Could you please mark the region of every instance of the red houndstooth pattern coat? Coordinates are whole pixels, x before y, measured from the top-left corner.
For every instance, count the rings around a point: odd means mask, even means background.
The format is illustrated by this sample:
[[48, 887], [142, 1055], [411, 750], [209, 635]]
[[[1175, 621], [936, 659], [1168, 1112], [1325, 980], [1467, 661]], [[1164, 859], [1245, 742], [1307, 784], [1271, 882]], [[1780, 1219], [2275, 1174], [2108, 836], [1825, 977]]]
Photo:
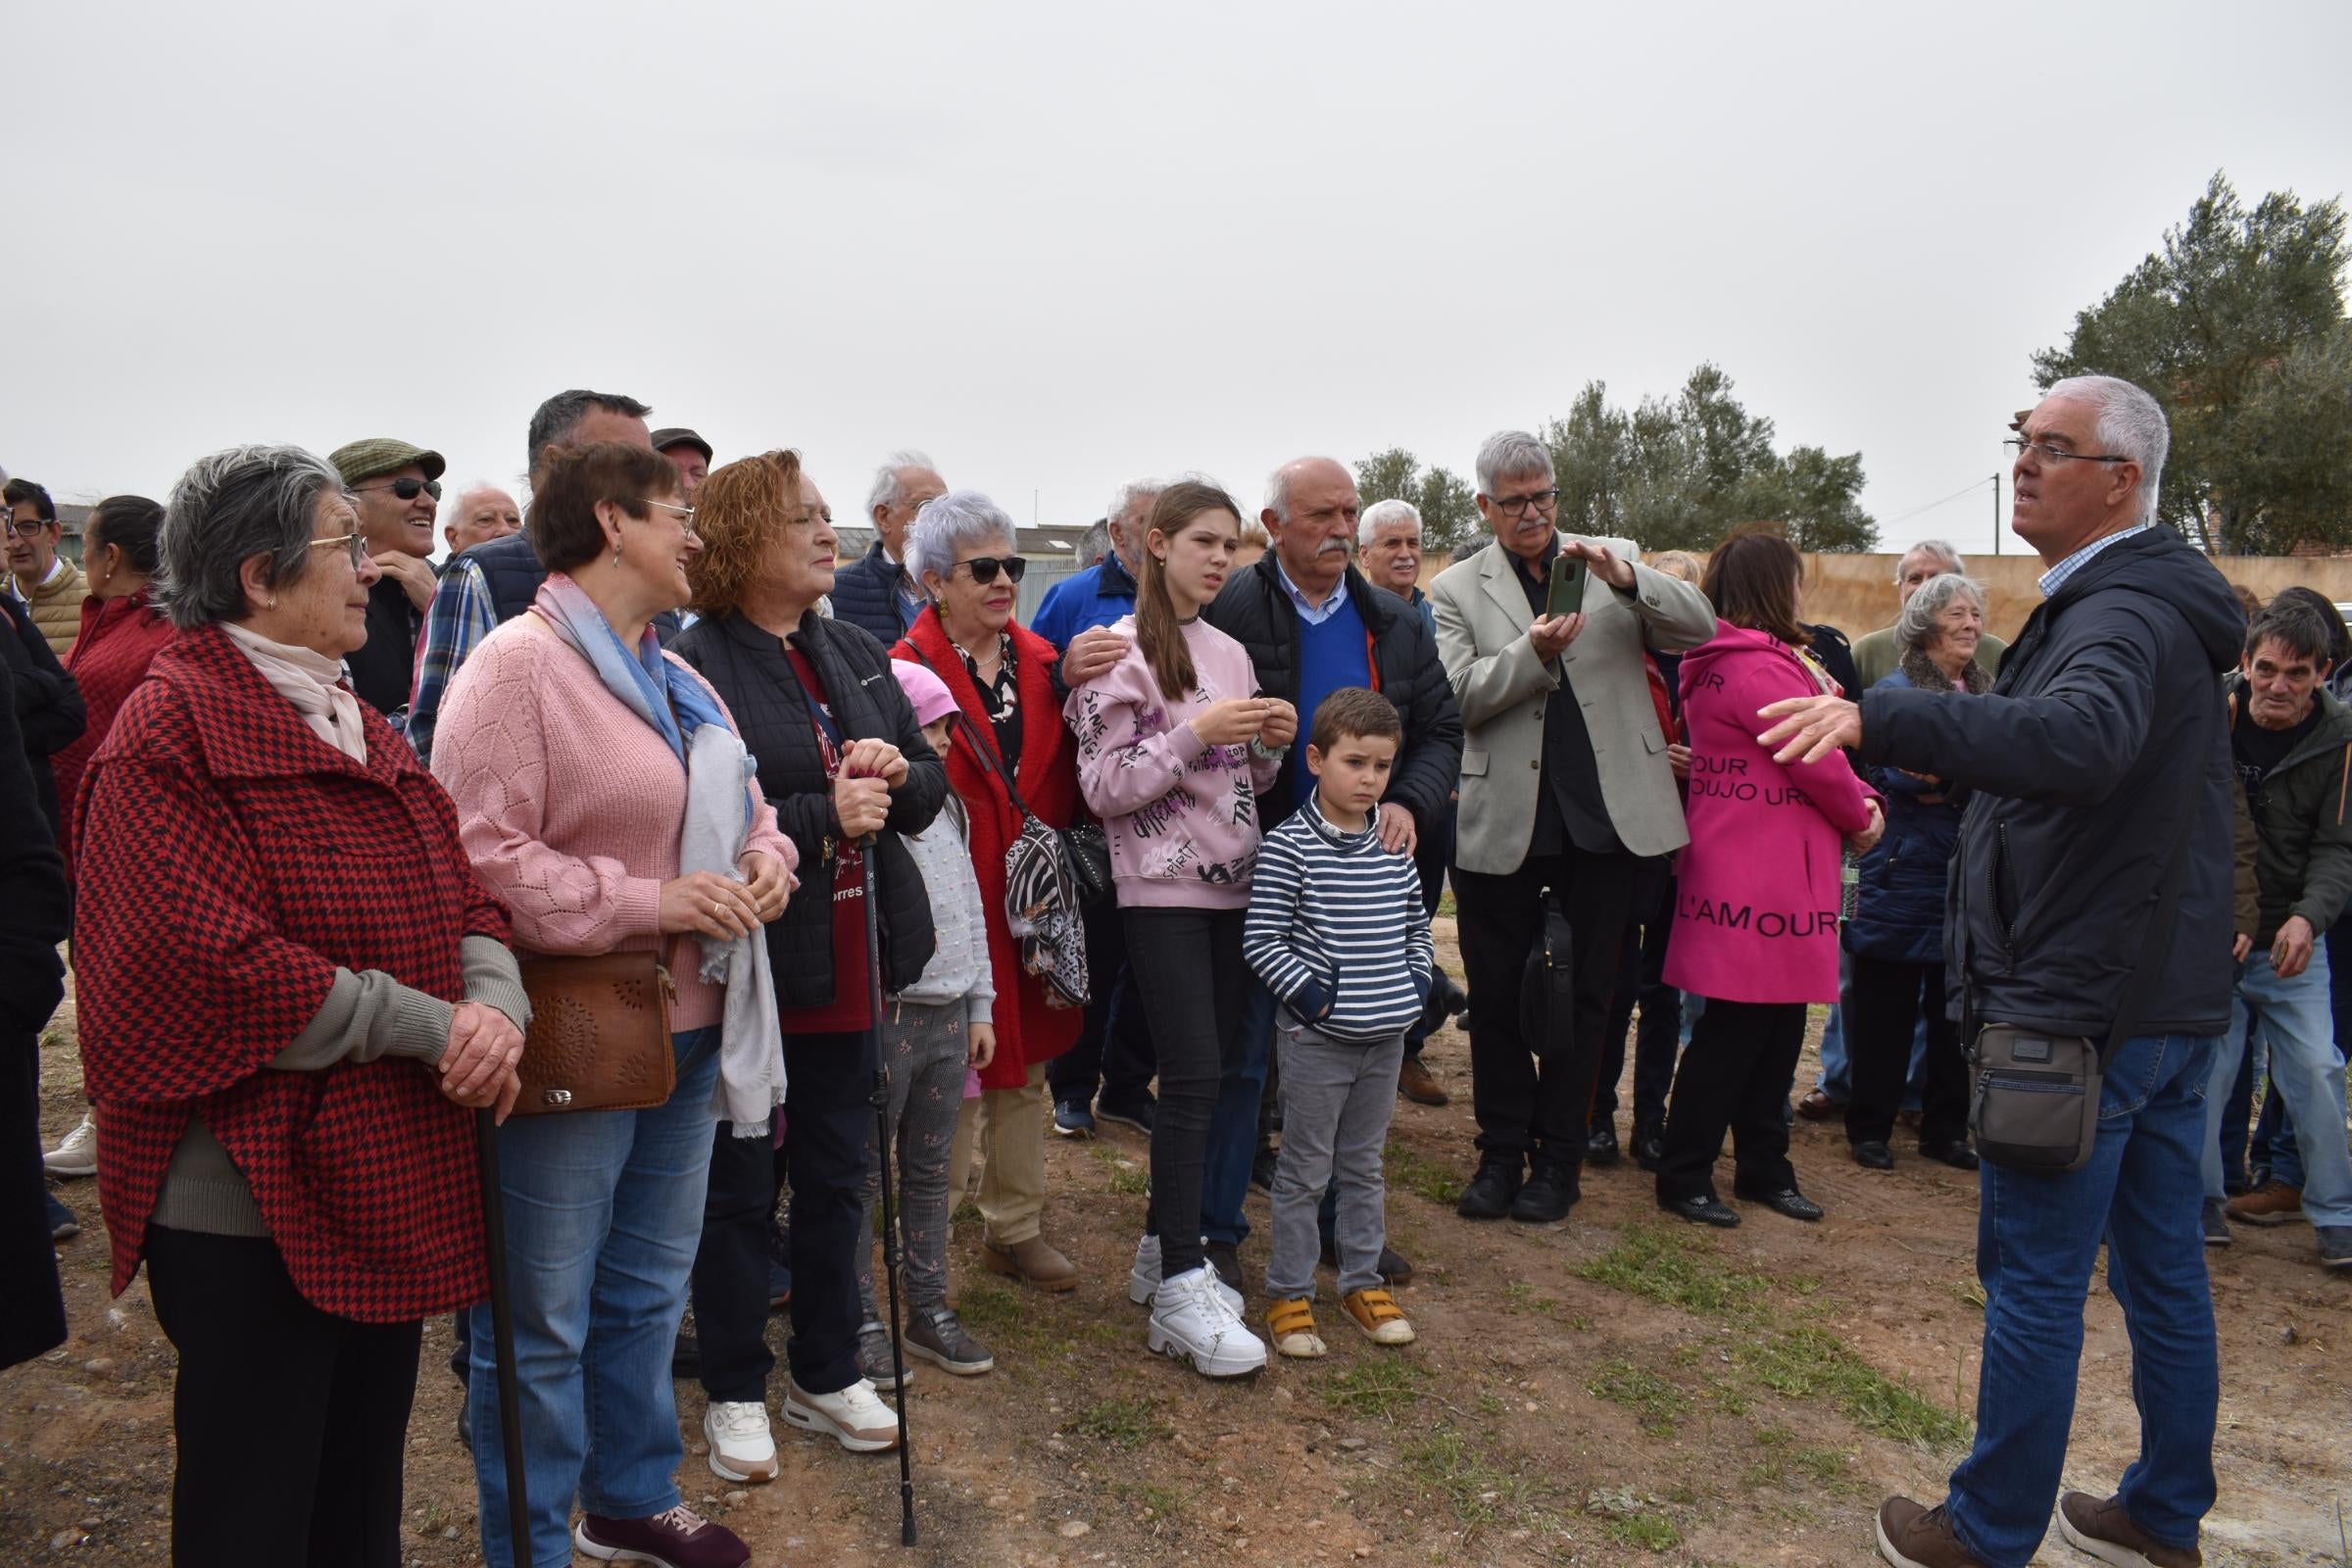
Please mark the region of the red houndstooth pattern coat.
[[507, 913], [470, 869], [448, 796], [374, 710], [364, 707], [368, 760], [362, 765], [323, 742], [217, 626], [186, 632], [157, 657], [83, 778], [74, 955], [82, 1061], [99, 1127], [100, 1188], [119, 1294], [136, 1271], [166, 1168], [192, 1116], [199, 1113], [238, 1165], [299, 1292], [320, 1309], [371, 1324], [416, 1320], [479, 1299], [488, 1292], [469, 1112], [442, 1097], [432, 1066], [394, 1057], [305, 1073], [269, 1068], [326, 1000], [336, 968], [376, 969], [447, 1001], [463, 1000], [460, 941], [469, 934], [508, 940]]

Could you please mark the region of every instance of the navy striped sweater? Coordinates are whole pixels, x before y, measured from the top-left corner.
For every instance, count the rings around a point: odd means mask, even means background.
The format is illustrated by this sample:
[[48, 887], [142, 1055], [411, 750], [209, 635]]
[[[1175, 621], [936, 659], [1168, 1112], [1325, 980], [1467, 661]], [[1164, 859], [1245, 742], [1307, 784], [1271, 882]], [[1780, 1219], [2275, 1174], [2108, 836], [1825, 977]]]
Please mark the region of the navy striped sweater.
[[1414, 859], [1381, 849], [1375, 816], [1361, 832], [1346, 833], [1325, 819], [1312, 793], [1298, 809], [1263, 840], [1258, 853], [1243, 945], [1244, 956], [1271, 992], [1298, 1018], [1334, 1039], [1369, 1044], [1399, 1035], [1419, 1016], [1432, 981], [1433, 949]]

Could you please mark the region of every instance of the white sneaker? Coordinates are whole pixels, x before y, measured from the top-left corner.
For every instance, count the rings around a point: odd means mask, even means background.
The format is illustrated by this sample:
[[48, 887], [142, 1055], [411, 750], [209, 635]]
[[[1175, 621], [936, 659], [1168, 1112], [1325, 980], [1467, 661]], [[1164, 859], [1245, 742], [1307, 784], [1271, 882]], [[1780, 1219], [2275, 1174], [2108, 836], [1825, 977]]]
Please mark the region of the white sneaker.
[[878, 1397], [871, 1383], [862, 1378], [839, 1392], [822, 1395], [809, 1395], [788, 1378], [783, 1413], [788, 1424], [837, 1440], [845, 1448], [855, 1452], [885, 1451], [896, 1447], [900, 1437], [896, 1413]]
[[43, 1162], [47, 1174], [62, 1178], [87, 1177], [95, 1175], [97, 1168], [97, 1137], [93, 1111], [85, 1110], [82, 1120], [66, 1137], [58, 1148], [44, 1153]]
[[[1137, 1304], [1150, 1304], [1161, 1282], [1162, 1268], [1162, 1250], [1158, 1236], [1147, 1235], [1139, 1240], [1135, 1261], [1131, 1268], [1129, 1293], [1130, 1300]], [[1237, 1319], [1243, 1311], [1244, 1298], [1240, 1293], [1224, 1283], [1211, 1267], [1211, 1276], [1217, 1279], [1218, 1291]]]
[[727, 1481], [762, 1483], [776, 1478], [780, 1468], [764, 1403], [749, 1401], [718, 1401], [710, 1404], [704, 1419], [704, 1433], [710, 1444], [709, 1466], [716, 1474]]
[[1190, 1362], [1196, 1371], [1209, 1378], [1239, 1377], [1257, 1372], [1266, 1364], [1266, 1348], [1226, 1300], [1214, 1270], [1206, 1264], [1161, 1282], [1155, 1291], [1148, 1334], [1149, 1349]]

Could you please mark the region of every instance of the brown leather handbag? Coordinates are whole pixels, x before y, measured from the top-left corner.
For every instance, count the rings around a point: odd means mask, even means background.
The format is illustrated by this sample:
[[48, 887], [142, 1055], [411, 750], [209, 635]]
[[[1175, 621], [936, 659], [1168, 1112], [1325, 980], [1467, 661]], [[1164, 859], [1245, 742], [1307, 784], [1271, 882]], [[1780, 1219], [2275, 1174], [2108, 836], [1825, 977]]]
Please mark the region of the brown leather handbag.
[[521, 1090], [513, 1113], [523, 1114], [648, 1108], [665, 1102], [676, 1086], [669, 1016], [674, 984], [657, 953], [638, 951], [594, 956], [529, 958], [520, 961], [521, 978], [533, 1009], [518, 1068]]

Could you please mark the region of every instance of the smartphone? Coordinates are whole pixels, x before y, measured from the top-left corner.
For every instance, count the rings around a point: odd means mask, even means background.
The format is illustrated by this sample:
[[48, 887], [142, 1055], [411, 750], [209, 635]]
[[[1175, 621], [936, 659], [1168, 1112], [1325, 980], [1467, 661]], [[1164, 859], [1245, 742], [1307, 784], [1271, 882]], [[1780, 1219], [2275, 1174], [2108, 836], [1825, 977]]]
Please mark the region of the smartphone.
[[1552, 563], [1546, 615], [1554, 617], [1581, 612], [1587, 578], [1587, 563], [1584, 557], [1562, 552]]

